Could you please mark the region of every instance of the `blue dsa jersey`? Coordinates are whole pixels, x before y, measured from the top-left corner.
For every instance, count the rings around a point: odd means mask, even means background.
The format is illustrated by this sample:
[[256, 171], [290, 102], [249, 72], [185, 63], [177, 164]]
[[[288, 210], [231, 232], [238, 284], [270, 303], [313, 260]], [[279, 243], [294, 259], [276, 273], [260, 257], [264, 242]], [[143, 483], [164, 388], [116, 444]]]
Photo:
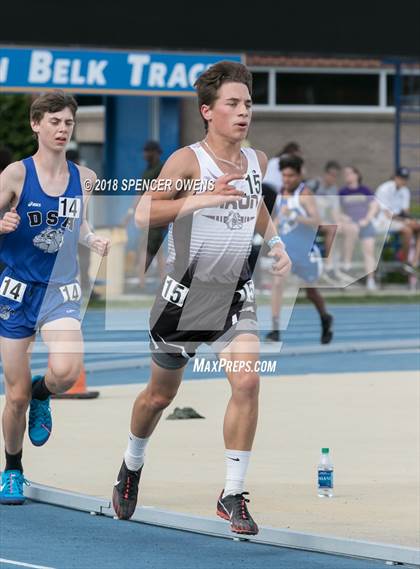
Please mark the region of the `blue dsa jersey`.
[[21, 220], [17, 230], [5, 235], [0, 250], [0, 260], [12, 270], [13, 274], [24, 282], [44, 284], [56, 284], [61, 285], [75, 281], [78, 273], [77, 251], [80, 229], [83, 218], [83, 195], [78, 167], [73, 163], [68, 161], [69, 181], [65, 192], [59, 196], [51, 196], [45, 193], [40, 184], [33, 159], [29, 157], [22, 161], [26, 170], [25, 180], [19, 202], [16, 208]]
[[288, 254], [292, 262], [292, 272], [308, 283], [314, 283], [319, 277], [322, 271], [322, 261], [319, 249], [315, 244], [317, 228], [299, 222], [281, 214], [281, 208], [285, 206], [292, 212], [296, 212], [298, 216], [308, 217], [308, 214], [301, 203], [300, 198], [302, 192], [305, 186], [302, 182], [292, 196], [287, 196], [283, 195], [279, 197], [276, 205], [280, 214], [279, 232], [285, 245]]
[[279, 196], [276, 206], [280, 215], [279, 232], [284, 242], [289, 255], [298, 261], [308, 257], [313, 249], [317, 232], [317, 229], [312, 226], [308, 225], [289, 219], [281, 214], [281, 208], [285, 206], [292, 212], [296, 212], [297, 216], [308, 217], [308, 214], [300, 201], [300, 196], [305, 186], [302, 182], [295, 191], [293, 195], [288, 196], [284, 195]]

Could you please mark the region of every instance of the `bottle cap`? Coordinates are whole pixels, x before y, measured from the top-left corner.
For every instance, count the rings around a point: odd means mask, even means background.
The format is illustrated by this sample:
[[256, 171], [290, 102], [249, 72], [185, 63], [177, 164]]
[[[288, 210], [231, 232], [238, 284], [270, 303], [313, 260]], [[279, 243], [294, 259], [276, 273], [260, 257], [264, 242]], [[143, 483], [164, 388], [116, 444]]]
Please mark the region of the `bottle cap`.
[[329, 452], [329, 448], [322, 448], [322, 454], [328, 454]]

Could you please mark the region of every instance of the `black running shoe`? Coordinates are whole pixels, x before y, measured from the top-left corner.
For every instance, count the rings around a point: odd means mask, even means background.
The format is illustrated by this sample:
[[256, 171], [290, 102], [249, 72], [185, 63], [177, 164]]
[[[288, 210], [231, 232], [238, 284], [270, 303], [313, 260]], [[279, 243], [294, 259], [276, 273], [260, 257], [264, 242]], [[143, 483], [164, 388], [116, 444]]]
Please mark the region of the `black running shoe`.
[[325, 316], [321, 317], [321, 324], [322, 328], [321, 341], [322, 344], [326, 344], [330, 343], [333, 337], [333, 316], [330, 314], [326, 314]]
[[279, 342], [280, 340], [281, 339], [279, 330], [272, 330], [272, 331], [267, 334], [266, 333], [265, 340], [268, 341]]
[[138, 471], [132, 471], [127, 468], [124, 459], [123, 461], [118, 475], [117, 482], [114, 484], [112, 500], [114, 509], [119, 519], [129, 519], [133, 514], [137, 505], [138, 493], [138, 489], [141, 473], [143, 466]]
[[228, 495], [223, 499], [223, 490], [217, 504], [217, 510], [216, 512], [218, 516], [230, 522], [232, 532], [249, 535], [254, 535], [258, 534], [259, 529], [249, 512], [246, 503], [250, 501], [244, 496], [250, 494], [247, 492], [243, 492], [239, 494]]

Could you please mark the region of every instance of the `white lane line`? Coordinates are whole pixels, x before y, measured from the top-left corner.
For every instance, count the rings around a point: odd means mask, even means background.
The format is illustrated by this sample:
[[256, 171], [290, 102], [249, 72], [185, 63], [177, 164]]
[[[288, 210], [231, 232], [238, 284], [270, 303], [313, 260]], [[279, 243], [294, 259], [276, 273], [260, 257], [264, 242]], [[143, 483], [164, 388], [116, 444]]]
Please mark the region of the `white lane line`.
[[51, 567], [50, 567], [31, 564], [26, 563], [17, 561], [0, 558], [0, 563], [19, 566], [21, 567], [25, 567], [33, 569], [55, 569]]
[[368, 352], [367, 356], [368, 355], [370, 356], [377, 355], [394, 355], [415, 354], [420, 354], [420, 348], [418, 349], [411, 349], [407, 348], [407, 349], [392, 350], [392, 352], [388, 350], [386, 351], [381, 351], [383, 350]]

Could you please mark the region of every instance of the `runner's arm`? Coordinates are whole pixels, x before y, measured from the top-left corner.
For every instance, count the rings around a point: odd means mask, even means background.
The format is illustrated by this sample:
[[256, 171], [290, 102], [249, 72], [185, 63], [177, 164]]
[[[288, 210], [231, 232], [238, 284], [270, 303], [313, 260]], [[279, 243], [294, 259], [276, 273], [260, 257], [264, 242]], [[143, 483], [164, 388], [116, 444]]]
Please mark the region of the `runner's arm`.
[[[20, 218], [16, 211], [15, 206], [17, 205], [23, 186], [25, 175], [25, 168], [21, 162], [14, 162], [7, 167], [0, 175], [0, 233], [9, 233], [15, 230], [19, 224]], [[3, 211], [10, 207], [10, 211]]]
[[314, 196], [312, 192], [309, 188], [304, 188], [300, 196], [301, 202], [308, 215], [308, 217], [297, 215], [296, 220], [299, 223], [317, 228], [322, 222], [318, 210]]
[[216, 180], [212, 191], [205, 191], [198, 193], [192, 192], [184, 197], [185, 192], [181, 193], [184, 180], [195, 180], [200, 181], [200, 172], [198, 163], [192, 150], [186, 147], [175, 152], [166, 162], [159, 176], [154, 182], [153, 189], [149, 189], [141, 198], [136, 208], [135, 217], [136, 224], [143, 228], [164, 226], [172, 222], [177, 218], [185, 216], [205, 207], [217, 207], [224, 203], [238, 201], [244, 194], [228, 183], [243, 176], [235, 175], [224, 175]]
[[83, 218], [80, 228], [79, 239], [79, 243], [83, 244], [103, 257], [108, 254], [110, 246], [110, 239], [96, 235], [92, 230], [87, 220], [87, 208], [97, 177], [95, 171], [83, 166], [78, 166], [81, 182], [83, 194]]
[[257, 217], [255, 229], [264, 239], [267, 242], [273, 237], [278, 235], [278, 230], [277, 232], [276, 226], [263, 200], [262, 199], [259, 209]]

